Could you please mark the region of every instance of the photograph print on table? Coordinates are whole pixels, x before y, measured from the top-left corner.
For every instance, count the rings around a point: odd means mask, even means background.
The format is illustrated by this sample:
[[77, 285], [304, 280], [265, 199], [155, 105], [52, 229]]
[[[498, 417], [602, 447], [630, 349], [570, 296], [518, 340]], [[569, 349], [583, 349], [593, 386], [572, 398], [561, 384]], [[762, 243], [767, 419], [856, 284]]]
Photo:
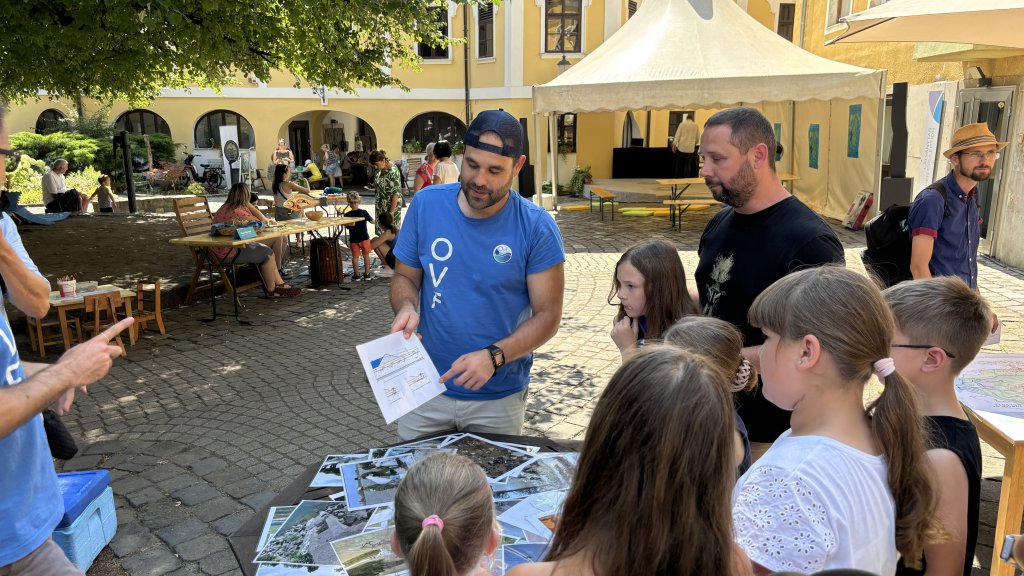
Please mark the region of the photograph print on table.
[[349, 510], [343, 502], [321, 501], [301, 501], [274, 536], [269, 540], [257, 556], [254, 562], [284, 563], [329, 566], [335, 566], [341, 564], [329, 543], [335, 540], [360, 533], [373, 513], [371, 510]]
[[342, 466], [342, 472], [348, 507], [352, 510], [361, 510], [393, 503], [395, 493], [401, 480], [416, 461], [411, 455], [403, 455], [392, 458], [384, 458], [363, 463], [347, 464]]
[[363, 462], [367, 461], [371, 458], [366, 454], [340, 454], [338, 455], [330, 455], [326, 457], [316, 475], [310, 485], [311, 488], [327, 487], [338, 487], [343, 486], [340, 467], [345, 463]]
[[548, 544], [510, 544], [502, 547], [502, 553], [504, 568], [507, 571], [520, 564], [537, 562], [541, 562], [548, 548]]
[[512, 500], [518, 500], [534, 494], [547, 491], [568, 489], [571, 484], [577, 461], [578, 453], [544, 453], [518, 471], [515, 476], [511, 475], [504, 478], [503, 482], [491, 484], [495, 501]]
[[459, 454], [468, 458], [479, 465], [490, 480], [500, 480], [517, 471], [534, 459], [535, 455], [495, 443], [471, 434], [465, 434], [464, 436], [445, 445], [444, 448], [455, 448]]
[[391, 547], [390, 530], [385, 529], [360, 534], [337, 540], [331, 543], [336, 554], [350, 576], [386, 576], [398, 574], [405, 571], [405, 562], [393, 552]]
[[254, 576], [347, 576], [347, 573], [343, 567], [339, 566], [316, 566], [282, 563], [266, 563], [260, 564]]
[[262, 530], [260, 538], [256, 547], [257, 552], [263, 549], [265, 545], [277, 532], [285, 522], [294, 510], [296, 506], [282, 506], [278, 507], [271, 507], [268, 512], [267, 519]]

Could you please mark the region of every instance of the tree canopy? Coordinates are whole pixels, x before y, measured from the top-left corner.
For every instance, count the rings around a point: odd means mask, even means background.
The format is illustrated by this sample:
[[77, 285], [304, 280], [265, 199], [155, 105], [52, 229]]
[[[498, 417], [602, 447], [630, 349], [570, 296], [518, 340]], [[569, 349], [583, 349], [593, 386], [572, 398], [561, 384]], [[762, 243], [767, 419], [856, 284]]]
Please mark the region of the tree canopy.
[[[393, 68], [417, 68], [416, 41], [444, 47], [451, 43], [434, 11], [447, 5], [445, 0], [21, 0], [4, 9], [7, 22], [0, 37], [0, 101], [19, 102], [36, 96], [39, 88], [53, 95], [73, 98], [82, 95], [102, 101], [123, 100], [137, 106], [157, 96], [161, 88], [216, 87], [232, 83], [238, 73], [268, 80], [273, 70], [288, 70], [302, 83], [351, 91], [360, 86], [403, 86], [389, 71]], [[458, 0], [470, 4], [485, 0]]]

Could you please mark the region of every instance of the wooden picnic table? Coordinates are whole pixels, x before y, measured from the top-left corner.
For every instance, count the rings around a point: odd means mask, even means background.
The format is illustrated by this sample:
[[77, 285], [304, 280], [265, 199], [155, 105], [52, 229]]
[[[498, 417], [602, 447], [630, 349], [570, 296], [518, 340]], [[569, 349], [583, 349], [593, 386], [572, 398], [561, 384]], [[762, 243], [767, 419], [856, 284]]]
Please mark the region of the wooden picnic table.
[[[671, 226], [675, 228], [677, 221], [677, 210], [679, 210], [679, 218], [692, 205], [712, 205], [718, 202], [711, 196], [704, 194], [699, 195], [685, 196], [686, 191], [691, 185], [700, 184], [705, 184], [705, 179], [701, 177], [686, 178], [660, 179], [655, 180], [660, 185], [671, 186], [669, 199], [662, 202], [670, 207]], [[785, 184], [800, 179], [795, 174], [781, 173], [777, 175], [781, 182]], [[690, 200], [690, 202], [679, 202], [682, 200]]]
[[[345, 226], [364, 220], [363, 218], [351, 217], [325, 217], [315, 221], [303, 218], [284, 221], [268, 227], [252, 238], [239, 239], [231, 235], [213, 235], [206, 233], [171, 239], [171, 244], [200, 248], [206, 257], [211, 272], [219, 266], [212, 254], [210, 248], [238, 248], [267, 239], [305, 233], [317, 233], [320, 229], [337, 228], [343, 230]], [[203, 321], [213, 321], [217, 318], [215, 292], [211, 289], [211, 301], [213, 316]], [[238, 296], [233, 299], [235, 320], [243, 324], [250, 323], [239, 318]], [[234, 276], [235, 267], [229, 262], [232, 278], [232, 286], [237, 286]], [[339, 262], [338, 278], [340, 283], [342, 277]], [[238, 250], [235, 257], [242, 252]]]

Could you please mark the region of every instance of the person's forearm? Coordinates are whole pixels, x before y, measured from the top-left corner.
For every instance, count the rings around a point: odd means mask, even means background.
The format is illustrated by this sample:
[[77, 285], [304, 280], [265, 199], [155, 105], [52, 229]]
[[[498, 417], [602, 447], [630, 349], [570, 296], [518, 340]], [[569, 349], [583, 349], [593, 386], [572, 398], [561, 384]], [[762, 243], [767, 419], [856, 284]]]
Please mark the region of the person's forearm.
[[0, 388], [0, 406], [4, 406], [4, 410], [0, 411], [0, 438], [5, 437], [48, 407], [69, 388], [73, 387], [74, 377], [66, 366], [55, 364], [36, 373], [31, 377], [16, 385]]
[[395, 274], [392, 279], [390, 291], [390, 302], [393, 310], [396, 315], [404, 309], [417, 310], [417, 305], [419, 297], [419, 287], [414, 284], [410, 279], [400, 274]]
[[45, 316], [49, 309], [49, 299], [50, 285], [48, 281], [31, 271], [24, 263], [7, 240], [0, 238], [0, 272], [6, 285], [8, 297], [15, 306], [27, 315], [38, 318]]
[[524, 322], [511, 334], [495, 343], [502, 350], [506, 363], [526, 355], [543, 345], [557, 333], [561, 318], [561, 306], [556, 309], [546, 310], [535, 313], [531, 318]]

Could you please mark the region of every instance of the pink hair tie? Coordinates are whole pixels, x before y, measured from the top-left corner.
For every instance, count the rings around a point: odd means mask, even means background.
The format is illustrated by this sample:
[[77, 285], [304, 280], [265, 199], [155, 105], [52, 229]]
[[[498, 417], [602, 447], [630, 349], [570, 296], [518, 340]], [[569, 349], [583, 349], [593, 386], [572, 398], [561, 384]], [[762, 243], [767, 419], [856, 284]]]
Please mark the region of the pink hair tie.
[[873, 367], [874, 367], [874, 371], [879, 377], [884, 378], [892, 374], [896, 371], [894, 360], [890, 357], [886, 357], [874, 362]]
[[421, 527], [425, 529], [429, 526], [433, 525], [438, 527], [441, 532], [444, 528], [444, 523], [440, 517], [436, 515], [431, 515], [423, 519]]

